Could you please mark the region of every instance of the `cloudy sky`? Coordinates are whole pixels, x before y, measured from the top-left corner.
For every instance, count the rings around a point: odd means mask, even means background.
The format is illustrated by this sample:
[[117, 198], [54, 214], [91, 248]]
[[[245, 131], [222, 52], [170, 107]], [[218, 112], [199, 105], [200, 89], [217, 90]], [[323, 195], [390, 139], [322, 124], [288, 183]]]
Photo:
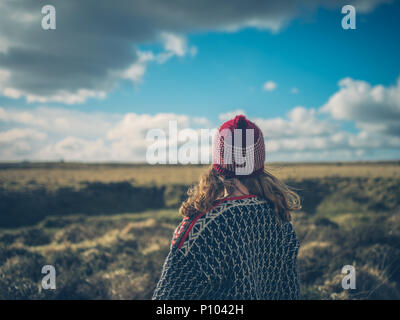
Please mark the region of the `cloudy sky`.
[[[255, 121], [263, 131], [267, 147], [267, 161], [331, 161], [400, 159], [400, 43], [397, 38], [400, 27], [400, 1], [376, 0], [355, 0], [350, 2], [356, 9], [356, 30], [343, 30], [341, 8], [349, 1], [319, 0], [308, 1], [170, 0], [119, 0], [111, 5], [109, 1], [0, 0], [0, 161], [39, 160], [142, 162], [151, 142], [145, 138], [150, 129], [162, 129], [168, 134], [169, 121], [177, 121], [179, 130], [214, 128], [224, 121], [240, 113]], [[56, 10], [56, 30], [42, 30], [42, 6], [52, 4]]]

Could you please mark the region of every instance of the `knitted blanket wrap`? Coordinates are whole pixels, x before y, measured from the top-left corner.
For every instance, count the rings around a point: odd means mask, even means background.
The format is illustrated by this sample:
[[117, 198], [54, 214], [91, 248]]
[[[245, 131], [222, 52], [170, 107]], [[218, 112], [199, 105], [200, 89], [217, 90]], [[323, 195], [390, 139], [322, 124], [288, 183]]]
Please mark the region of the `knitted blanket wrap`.
[[299, 299], [299, 286], [297, 260], [298, 249], [300, 245], [291, 222], [278, 222], [270, 202], [253, 196], [249, 197], [223, 201], [207, 212], [191, 218], [185, 218], [175, 230], [168, 255], [165, 260], [159, 280], [153, 295], [152, 299], [225, 299], [236, 300]]

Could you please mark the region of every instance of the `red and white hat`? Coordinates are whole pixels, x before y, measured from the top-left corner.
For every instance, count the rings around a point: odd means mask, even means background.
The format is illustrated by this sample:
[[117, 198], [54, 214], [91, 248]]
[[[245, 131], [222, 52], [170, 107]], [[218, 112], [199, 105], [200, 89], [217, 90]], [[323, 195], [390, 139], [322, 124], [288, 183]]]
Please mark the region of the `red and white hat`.
[[230, 177], [248, 175], [256, 176], [264, 171], [265, 155], [265, 145], [263, 135], [259, 127], [242, 115], [238, 115], [233, 119], [222, 124], [215, 137], [213, 143], [213, 157], [212, 164], [214, 170], [224, 177]]

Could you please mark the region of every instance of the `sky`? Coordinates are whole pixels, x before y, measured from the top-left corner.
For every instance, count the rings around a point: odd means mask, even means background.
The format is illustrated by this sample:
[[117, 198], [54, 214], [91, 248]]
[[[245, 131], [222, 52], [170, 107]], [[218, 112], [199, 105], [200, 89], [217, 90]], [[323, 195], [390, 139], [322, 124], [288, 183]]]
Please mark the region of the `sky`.
[[[163, 130], [166, 139], [172, 138], [169, 127], [176, 122], [180, 134], [177, 143], [178, 149], [186, 143], [184, 131], [189, 129], [196, 133], [203, 129], [216, 129], [222, 122], [243, 113], [262, 129], [266, 143], [267, 161], [345, 161], [398, 160], [400, 155], [400, 44], [398, 37], [400, 26], [400, 2], [383, 0], [333, 1], [245, 1], [177, 0], [117, 1], [111, 8], [107, 1], [70, 1], [0, 0], [0, 161], [28, 161], [143, 162], [153, 141], [149, 140], [150, 130]], [[56, 11], [56, 30], [42, 29], [42, 6], [52, 4]], [[347, 4], [353, 5], [356, 11], [356, 29], [343, 29], [341, 8]], [[200, 162], [199, 157], [192, 157], [193, 163]]]

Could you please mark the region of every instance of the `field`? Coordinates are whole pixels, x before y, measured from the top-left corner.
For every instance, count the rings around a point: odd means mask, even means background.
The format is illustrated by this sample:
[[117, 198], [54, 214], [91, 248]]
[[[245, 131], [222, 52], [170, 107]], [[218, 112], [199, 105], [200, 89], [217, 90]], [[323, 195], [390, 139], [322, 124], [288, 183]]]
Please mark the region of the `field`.
[[[51, 163], [2, 163], [0, 167], [0, 299], [149, 299], [160, 274], [161, 267], [168, 250], [172, 233], [180, 219], [177, 210], [190, 184], [194, 183], [205, 168], [200, 166], [156, 166], [109, 164]], [[275, 164], [267, 168], [295, 189], [302, 196], [303, 210], [294, 215], [293, 223], [301, 243], [299, 262], [303, 299], [400, 299], [400, 162], [381, 163], [289, 164]], [[54, 265], [57, 273], [57, 290], [42, 290], [41, 285], [41, 268], [47, 264]], [[344, 265], [353, 265], [356, 270], [356, 290], [342, 290], [341, 283], [343, 276], [341, 270]]]

